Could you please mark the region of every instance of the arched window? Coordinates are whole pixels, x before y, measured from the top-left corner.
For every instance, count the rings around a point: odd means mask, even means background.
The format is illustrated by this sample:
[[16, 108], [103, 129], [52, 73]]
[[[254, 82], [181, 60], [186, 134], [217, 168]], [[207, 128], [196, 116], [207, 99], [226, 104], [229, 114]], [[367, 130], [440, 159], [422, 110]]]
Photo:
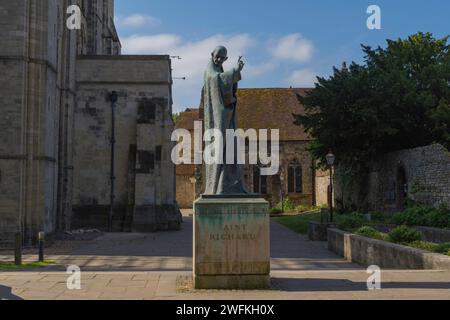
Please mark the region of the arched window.
[[296, 162], [292, 162], [289, 164], [288, 173], [288, 192], [291, 193], [302, 193], [303, 191], [303, 184], [302, 169], [301, 165], [300, 165], [295, 161]]
[[256, 193], [267, 194], [268, 190], [267, 189], [267, 176], [261, 175], [261, 167], [255, 165], [253, 168], [253, 192]]

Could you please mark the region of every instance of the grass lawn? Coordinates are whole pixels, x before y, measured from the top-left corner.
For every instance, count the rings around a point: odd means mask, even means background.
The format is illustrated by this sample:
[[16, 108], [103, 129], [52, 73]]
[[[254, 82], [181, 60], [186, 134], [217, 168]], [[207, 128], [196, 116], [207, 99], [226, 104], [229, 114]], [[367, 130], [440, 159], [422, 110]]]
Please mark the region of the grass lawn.
[[13, 262], [0, 262], [0, 271], [20, 271], [44, 267], [55, 264], [57, 262], [53, 261], [45, 261], [43, 262], [36, 262], [24, 263], [20, 266], [16, 266]]
[[289, 216], [274, 218], [274, 222], [275, 221], [287, 227], [293, 231], [302, 234], [307, 234], [308, 226], [309, 221], [320, 221], [321, 217], [320, 211], [315, 213], [307, 213], [294, 216]]

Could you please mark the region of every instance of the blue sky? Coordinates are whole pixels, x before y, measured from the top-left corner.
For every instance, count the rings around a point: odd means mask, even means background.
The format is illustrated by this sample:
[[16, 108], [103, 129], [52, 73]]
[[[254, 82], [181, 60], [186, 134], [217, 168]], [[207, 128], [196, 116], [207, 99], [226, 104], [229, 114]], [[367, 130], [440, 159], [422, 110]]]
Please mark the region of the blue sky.
[[[316, 75], [327, 76], [332, 72], [332, 66], [340, 66], [343, 61], [363, 62], [360, 43], [375, 46], [385, 46], [385, 39], [403, 38], [419, 31], [429, 31], [439, 38], [450, 34], [450, 0], [372, 0], [279, 0], [275, 1], [259, 0], [230, 0], [225, 2], [200, 0], [171, 0], [167, 1], [129, 0], [116, 0], [116, 25], [122, 41], [124, 54], [168, 54], [183, 58], [173, 61], [173, 77], [187, 77], [187, 80], [174, 80], [174, 110], [178, 111], [198, 106], [202, 84], [202, 74], [212, 51], [216, 45], [223, 44], [228, 47], [230, 59], [226, 64], [226, 68], [231, 68], [239, 55], [243, 55], [246, 63], [240, 87], [312, 87]], [[366, 25], [369, 15], [366, 11], [369, 5], [377, 5], [381, 8], [382, 30], [369, 30]]]

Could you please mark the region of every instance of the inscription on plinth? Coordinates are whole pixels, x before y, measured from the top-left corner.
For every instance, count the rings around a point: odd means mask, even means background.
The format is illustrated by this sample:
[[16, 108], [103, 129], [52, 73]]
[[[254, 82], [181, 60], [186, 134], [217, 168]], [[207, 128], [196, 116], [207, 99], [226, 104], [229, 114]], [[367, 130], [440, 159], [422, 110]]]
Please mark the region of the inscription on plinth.
[[210, 198], [197, 200], [194, 205], [195, 212], [194, 217], [194, 283], [197, 289], [251, 289], [266, 288], [270, 286], [270, 228], [269, 207], [266, 200], [258, 198], [241, 198], [217, 199]]

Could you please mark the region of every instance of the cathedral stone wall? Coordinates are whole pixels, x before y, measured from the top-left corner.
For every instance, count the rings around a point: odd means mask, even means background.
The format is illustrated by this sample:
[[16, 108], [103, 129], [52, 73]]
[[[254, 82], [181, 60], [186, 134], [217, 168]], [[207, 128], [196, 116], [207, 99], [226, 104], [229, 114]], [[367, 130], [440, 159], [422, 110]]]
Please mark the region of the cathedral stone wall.
[[[114, 0], [14, 0], [0, 0], [0, 37], [2, 41], [0, 48], [0, 102], [2, 110], [0, 114], [0, 244], [10, 245], [15, 232], [22, 231], [25, 244], [32, 244], [36, 241], [38, 231], [44, 231], [52, 235], [58, 230], [66, 230], [72, 227], [72, 205], [75, 197], [80, 198], [80, 193], [74, 193], [72, 189], [78, 182], [74, 180], [76, 137], [75, 128], [83, 128], [84, 124], [77, 121], [75, 110], [77, 54], [110, 55], [120, 55], [121, 47], [114, 23]], [[105, 60], [99, 59], [89, 65], [92, 70], [103, 69], [106, 76], [103, 80], [96, 78], [95, 74], [85, 73], [93, 79], [81, 79], [84, 85], [81, 97], [95, 96], [98, 100], [92, 103], [100, 103], [99, 92], [115, 89], [119, 92], [130, 92], [129, 97], [143, 98], [147, 95], [160, 95], [160, 87], [171, 106], [171, 89], [168, 84], [170, 77], [167, 57], [163, 57], [165, 68], [153, 67], [157, 59], [152, 58], [145, 62], [138, 62], [134, 58], [124, 58], [104, 66]], [[66, 23], [68, 5], [78, 4], [82, 11], [82, 30], [67, 30]], [[130, 124], [132, 128], [136, 128], [135, 114], [132, 122], [125, 113], [118, 126]], [[87, 150], [105, 141], [85, 141]], [[97, 197], [99, 203], [106, 203], [102, 191], [91, 197]], [[125, 185], [123, 175], [119, 175], [118, 187], [124, 189]], [[127, 126], [126, 140], [136, 139]], [[148, 82], [143, 70], [150, 72], [152, 80]], [[126, 203], [124, 195], [118, 202]], [[119, 166], [125, 167], [124, 162], [119, 160]], [[123, 98], [119, 98], [119, 111]], [[101, 168], [93, 174], [100, 175]], [[169, 149], [170, 145], [164, 145], [164, 150]], [[127, 73], [129, 78], [120, 78]], [[155, 79], [164, 78], [161, 83]], [[158, 123], [162, 128], [166, 123]], [[114, 85], [108, 83], [112, 78]], [[131, 78], [136, 73], [138, 78]], [[79, 76], [84, 74], [80, 69]], [[174, 191], [174, 182], [171, 187]]]
[[0, 49], [1, 95], [2, 112], [0, 119], [2, 126], [0, 146], [0, 171], [2, 171], [2, 187], [5, 191], [0, 197], [0, 214], [2, 222], [0, 230], [1, 238], [11, 238], [12, 233], [22, 230], [27, 241], [33, 242], [38, 229], [52, 233], [56, 227], [58, 165], [60, 92], [59, 88], [66, 86], [58, 79], [62, 71], [58, 65], [58, 40], [62, 31], [62, 19], [57, 19], [64, 11], [64, 3], [55, 0], [41, 1], [4, 1], [0, 2], [0, 18], [2, 22], [0, 35], [5, 42]]

